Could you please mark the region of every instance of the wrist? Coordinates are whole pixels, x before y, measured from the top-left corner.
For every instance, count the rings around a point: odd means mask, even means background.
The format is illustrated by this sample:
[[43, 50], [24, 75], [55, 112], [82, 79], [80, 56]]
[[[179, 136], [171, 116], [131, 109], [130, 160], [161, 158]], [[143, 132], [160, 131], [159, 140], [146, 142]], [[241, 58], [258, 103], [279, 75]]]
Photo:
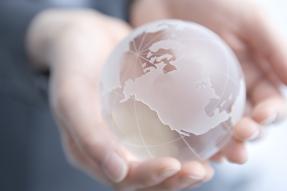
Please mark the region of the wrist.
[[[131, 7], [130, 14], [130, 20], [131, 24], [135, 27], [142, 25], [146, 23], [161, 19], [164, 19], [171, 18], [171, 16], [169, 12], [168, 4], [167, 0], [156, 0], [158, 1], [150, 0], [136, 0]], [[148, 10], [148, 15], [147, 13]]]
[[33, 19], [28, 30], [27, 37], [27, 50], [31, 60], [35, 67], [40, 69], [45, 68], [51, 67], [52, 61], [53, 56], [55, 56], [54, 51], [59, 50], [59, 46], [62, 46], [63, 42], [67, 36], [71, 36], [73, 34], [76, 38], [76, 34], [81, 35], [79, 31], [85, 30], [85, 33], [92, 27], [95, 21], [96, 12], [91, 10], [63, 10], [60, 9], [56, 10], [47, 10], [40, 13]]

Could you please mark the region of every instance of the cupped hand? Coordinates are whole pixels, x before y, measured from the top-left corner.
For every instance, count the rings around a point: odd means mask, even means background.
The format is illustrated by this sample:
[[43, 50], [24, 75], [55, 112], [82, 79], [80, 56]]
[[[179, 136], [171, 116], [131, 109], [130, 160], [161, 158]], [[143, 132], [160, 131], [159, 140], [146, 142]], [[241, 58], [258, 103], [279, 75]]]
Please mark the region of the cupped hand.
[[[214, 160], [220, 160], [226, 157], [230, 162], [240, 163], [244, 163], [247, 159], [245, 144], [246, 141], [255, 139], [259, 137], [263, 128], [275, 122], [286, 118], [287, 108], [286, 100], [282, 95], [280, 91], [281, 86], [287, 83], [287, 47], [286, 42], [275, 26], [270, 21], [267, 14], [252, 0], [175, 0], [160, 0], [156, 2], [157, 6], [155, 6], [155, 2], [151, 0], [142, 0], [134, 4], [132, 14], [132, 21], [135, 26], [154, 20], [168, 18], [176, 18], [196, 22], [211, 29], [224, 39], [228, 45], [232, 48], [240, 62], [244, 73], [247, 87], [247, 97], [246, 114], [237, 124], [234, 131], [234, 135], [229, 144], [213, 157]], [[149, 15], [144, 16], [145, 10], [152, 10]]]
[[158, 158], [142, 161], [138, 160], [116, 141], [103, 119], [100, 112], [101, 108], [99, 96], [99, 81], [101, 68], [113, 48], [130, 30], [126, 24], [120, 21], [100, 14], [91, 10], [48, 10], [38, 15], [32, 23], [28, 33], [28, 49], [32, 59], [42, 67], [49, 67], [51, 71], [50, 88], [50, 101], [52, 110], [58, 123], [63, 143], [68, 157], [72, 164], [86, 172], [97, 179], [112, 186], [117, 190], [129, 191], [140, 190], [176, 190], [202, 182], [206, 181], [212, 176], [213, 171], [207, 162], [192, 161], [182, 165], [178, 160], [171, 158]]

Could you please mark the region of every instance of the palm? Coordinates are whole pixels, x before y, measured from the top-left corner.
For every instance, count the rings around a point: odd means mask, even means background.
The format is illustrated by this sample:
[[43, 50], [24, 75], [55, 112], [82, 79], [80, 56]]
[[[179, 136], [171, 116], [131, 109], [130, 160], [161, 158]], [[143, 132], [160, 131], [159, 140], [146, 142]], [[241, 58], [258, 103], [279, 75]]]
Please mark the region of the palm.
[[[279, 91], [282, 84], [287, 82], [287, 78], [284, 74], [287, 70], [287, 58], [284, 53], [284, 48], [278, 35], [269, 22], [261, 13], [252, 14], [247, 23], [242, 16], [242, 10], [236, 9], [227, 14], [220, 11], [220, 6], [217, 5], [218, 10], [212, 12], [210, 17], [205, 17], [203, 13], [207, 11], [203, 9], [200, 15], [193, 15], [189, 14], [189, 19], [195, 21], [208, 27], [220, 35], [233, 50], [237, 57], [242, 67], [245, 78], [247, 90], [247, 103], [245, 116], [238, 124], [235, 130], [234, 137], [228, 145], [218, 154], [213, 158], [217, 159], [224, 156], [233, 162], [244, 162], [246, 158], [244, 143], [247, 139], [254, 138], [254, 129], [247, 127], [255, 127], [266, 126], [286, 116], [286, 101]], [[231, 23], [229, 20], [235, 20]], [[247, 7], [244, 11], [248, 10]]]
[[[218, 154], [213, 159], [218, 159], [224, 156], [233, 162], [242, 163], [246, 161], [246, 154], [244, 144], [246, 140], [255, 138], [254, 135], [258, 134], [260, 126], [265, 125], [285, 116], [286, 112], [286, 107], [284, 107], [286, 102], [280, 92], [279, 88], [282, 82], [287, 83], [287, 78], [285, 74], [287, 71], [287, 57], [284, 51], [285, 49], [282, 39], [266, 16], [256, 5], [253, 1], [233, 0], [235, 1], [217, 0], [195, 1], [178, 0], [180, 1], [168, 1], [167, 6], [169, 10], [167, 16], [185, 20], [189, 20], [205, 26], [217, 33], [234, 51], [242, 67], [246, 82], [247, 90], [247, 107], [246, 116], [239, 122], [235, 128], [234, 137], [228, 145]], [[141, 19], [135, 19], [136, 24], [140, 23]], [[161, 18], [165, 17], [156, 15], [155, 17]]]

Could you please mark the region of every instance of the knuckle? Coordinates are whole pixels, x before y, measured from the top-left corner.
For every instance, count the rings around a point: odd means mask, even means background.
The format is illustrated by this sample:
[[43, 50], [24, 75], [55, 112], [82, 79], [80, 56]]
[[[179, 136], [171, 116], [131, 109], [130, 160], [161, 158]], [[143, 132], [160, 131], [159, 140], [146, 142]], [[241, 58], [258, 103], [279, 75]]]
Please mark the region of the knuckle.
[[147, 177], [144, 177], [141, 182], [141, 185], [144, 187], [152, 186], [154, 184], [158, 181], [158, 177], [154, 174], [155, 175], [151, 175]]
[[106, 155], [107, 151], [103, 143], [99, 141], [91, 140], [90, 138], [86, 138], [88, 139], [86, 140], [81, 141], [82, 147], [85, 152], [94, 159], [97, 161], [95, 162], [101, 163], [102, 159], [104, 159]]
[[161, 186], [162, 189], [168, 191], [173, 191], [177, 189], [176, 187], [176, 183], [173, 181], [166, 181], [162, 183]]

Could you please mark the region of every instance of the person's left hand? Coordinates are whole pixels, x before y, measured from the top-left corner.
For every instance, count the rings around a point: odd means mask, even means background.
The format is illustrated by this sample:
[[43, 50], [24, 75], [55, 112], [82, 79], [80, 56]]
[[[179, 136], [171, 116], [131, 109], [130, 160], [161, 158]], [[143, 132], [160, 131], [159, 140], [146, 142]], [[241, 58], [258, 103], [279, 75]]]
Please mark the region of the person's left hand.
[[99, 181], [107, 184], [119, 191], [177, 190], [189, 185], [207, 181], [213, 175], [213, 170], [207, 161], [189, 161], [183, 164], [175, 158], [167, 157], [159, 157], [143, 160], [138, 159], [121, 144], [110, 130], [102, 115], [100, 93], [100, 79], [102, 68], [112, 50], [121, 39], [129, 33], [130, 29], [127, 24], [119, 20], [102, 14], [94, 10], [86, 9], [48, 9], [38, 14], [32, 22], [29, 28], [27, 38], [27, 45], [30, 58], [38, 68], [50, 68], [50, 83], [49, 100], [55, 119], [58, 124], [63, 144], [68, 159], [72, 165], [80, 169]]
[[[246, 115], [239, 121], [234, 130], [234, 135], [230, 143], [212, 158], [214, 160], [220, 160], [226, 158], [230, 161], [236, 163], [244, 163], [247, 159], [247, 154], [245, 146], [245, 142], [249, 140], [253, 140], [259, 137], [263, 128], [285, 117], [287, 108], [286, 100], [280, 92], [280, 86], [287, 83], [287, 47], [282, 37], [268, 19], [266, 14], [252, 1], [248, 0], [203, 0], [199, 1], [193, 0], [159, 0], [157, 1], [147, 0], [137, 1], [132, 10], [132, 21], [135, 26], [158, 19], [174, 18], [191, 21], [198, 23], [209, 28], [218, 34], [233, 50], [236, 54], [244, 71], [247, 88], [247, 96]], [[150, 10], [148, 15], [145, 14], [145, 10]]]

